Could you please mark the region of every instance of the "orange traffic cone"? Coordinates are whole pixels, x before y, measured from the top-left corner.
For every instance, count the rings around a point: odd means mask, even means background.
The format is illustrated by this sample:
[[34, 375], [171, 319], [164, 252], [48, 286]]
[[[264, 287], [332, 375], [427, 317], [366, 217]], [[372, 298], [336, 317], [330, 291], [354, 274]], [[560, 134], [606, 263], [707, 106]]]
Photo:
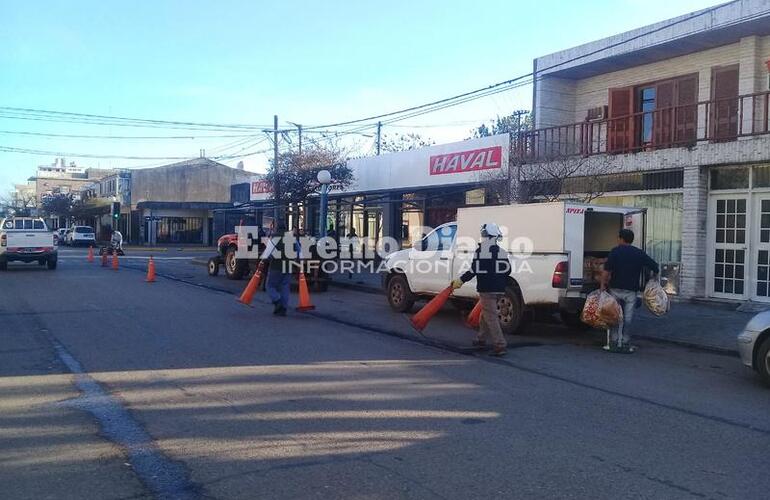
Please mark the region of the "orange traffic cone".
[[299, 303], [295, 310], [300, 311], [309, 311], [315, 309], [315, 306], [311, 303], [308, 284], [304, 273], [300, 271], [299, 276]]
[[436, 313], [442, 308], [453, 292], [453, 288], [449, 286], [431, 300], [410, 319], [412, 325], [417, 331], [421, 332]]
[[479, 299], [466, 319], [466, 326], [475, 329], [479, 328], [480, 322], [481, 313], [482, 309], [480, 300]]
[[116, 271], [120, 268], [119, 267], [118, 255], [117, 251], [114, 251], [112, 257], [112, 269]]
[[93, 263], [94, 261], [94, 259], [93, 246], [89, 246], [87, 258], [87, 260], [89, 263]]
[[107, 256], [106, 252], [105, 252], [101, 254], [101, 266], [103, 267], [107, 267], [108, 265]]
[[150, 283], [154, 283], [156, 280], [156, 273], [154, 261], [152, 256], [150, 256], [148, 264], [146, 282]]
[[248, 283], [238, 300], [240, 302], [246, 305], [250, 305], [256, 292], [260, 286], [264, 270], [264, 261], [260, 261], [256, 271]]

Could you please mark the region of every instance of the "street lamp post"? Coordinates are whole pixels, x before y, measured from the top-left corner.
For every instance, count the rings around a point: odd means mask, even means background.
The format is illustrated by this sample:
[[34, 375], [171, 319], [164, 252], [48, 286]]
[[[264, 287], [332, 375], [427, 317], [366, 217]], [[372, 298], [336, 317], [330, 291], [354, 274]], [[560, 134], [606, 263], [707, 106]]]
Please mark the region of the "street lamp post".
[[318, 172], [317, 179], [321, 185], [320, 208], [320, 237], [327, 237], [327, 228], [326, 224], [328, 205], [328, 189], [332, 179], [329, 171], [324, 169]]

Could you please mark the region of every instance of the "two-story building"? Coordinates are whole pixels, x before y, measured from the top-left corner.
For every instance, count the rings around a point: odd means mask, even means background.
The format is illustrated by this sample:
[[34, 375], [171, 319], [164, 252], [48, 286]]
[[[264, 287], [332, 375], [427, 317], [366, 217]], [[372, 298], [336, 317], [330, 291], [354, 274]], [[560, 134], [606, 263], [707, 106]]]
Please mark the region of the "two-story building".
[[738, 0], [538, 58], [534, 62], [533, 129], [523, 133], [515, 143], [514, 159], [523, 171], [568, 158], [584, 158], [574, 183], [600, 174], [605, 178], [604, 191], [595, 203], [630, 205], [648, 208], [648, 230], [644, 237], [650, 254], [663, 264], [672, 289], [684, 297], [770, 301], [770, 60], [770, 0]]

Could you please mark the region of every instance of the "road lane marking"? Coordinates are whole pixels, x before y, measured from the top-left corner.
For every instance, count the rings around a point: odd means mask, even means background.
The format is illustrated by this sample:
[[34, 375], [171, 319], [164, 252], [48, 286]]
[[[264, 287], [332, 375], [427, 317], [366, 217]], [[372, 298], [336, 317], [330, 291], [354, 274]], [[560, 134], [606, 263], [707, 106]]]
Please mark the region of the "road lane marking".
[[133, 419], [125, 407], [84, 370], [81, 364], [66, 349], [60, 342], [44, 330], [58, 357], [74, 376], [75, 385], [81, 392], [81, 396], [69, 401], [73, 406], [89, 412], [98, 422], [102, 432], [108, 439], [124, 448], [128, 456], [129, 463], [141, 481], [159, 498], [190, 499], [198, 499], [202, 496], [197, 485], [193, 483], [183, 465], [166, 457], [154, 442], [152, 438], [137, 421]]

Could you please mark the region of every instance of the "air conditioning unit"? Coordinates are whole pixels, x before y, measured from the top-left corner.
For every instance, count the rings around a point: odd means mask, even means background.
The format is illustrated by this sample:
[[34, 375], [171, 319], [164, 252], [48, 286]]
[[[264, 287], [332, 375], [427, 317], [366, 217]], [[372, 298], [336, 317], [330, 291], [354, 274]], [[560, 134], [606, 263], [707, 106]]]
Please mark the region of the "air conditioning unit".
[[608, 114], [608, 105], [590, 108], [587, 113], [586, 121], [592, 121], [603, 120], [607, 118]]

